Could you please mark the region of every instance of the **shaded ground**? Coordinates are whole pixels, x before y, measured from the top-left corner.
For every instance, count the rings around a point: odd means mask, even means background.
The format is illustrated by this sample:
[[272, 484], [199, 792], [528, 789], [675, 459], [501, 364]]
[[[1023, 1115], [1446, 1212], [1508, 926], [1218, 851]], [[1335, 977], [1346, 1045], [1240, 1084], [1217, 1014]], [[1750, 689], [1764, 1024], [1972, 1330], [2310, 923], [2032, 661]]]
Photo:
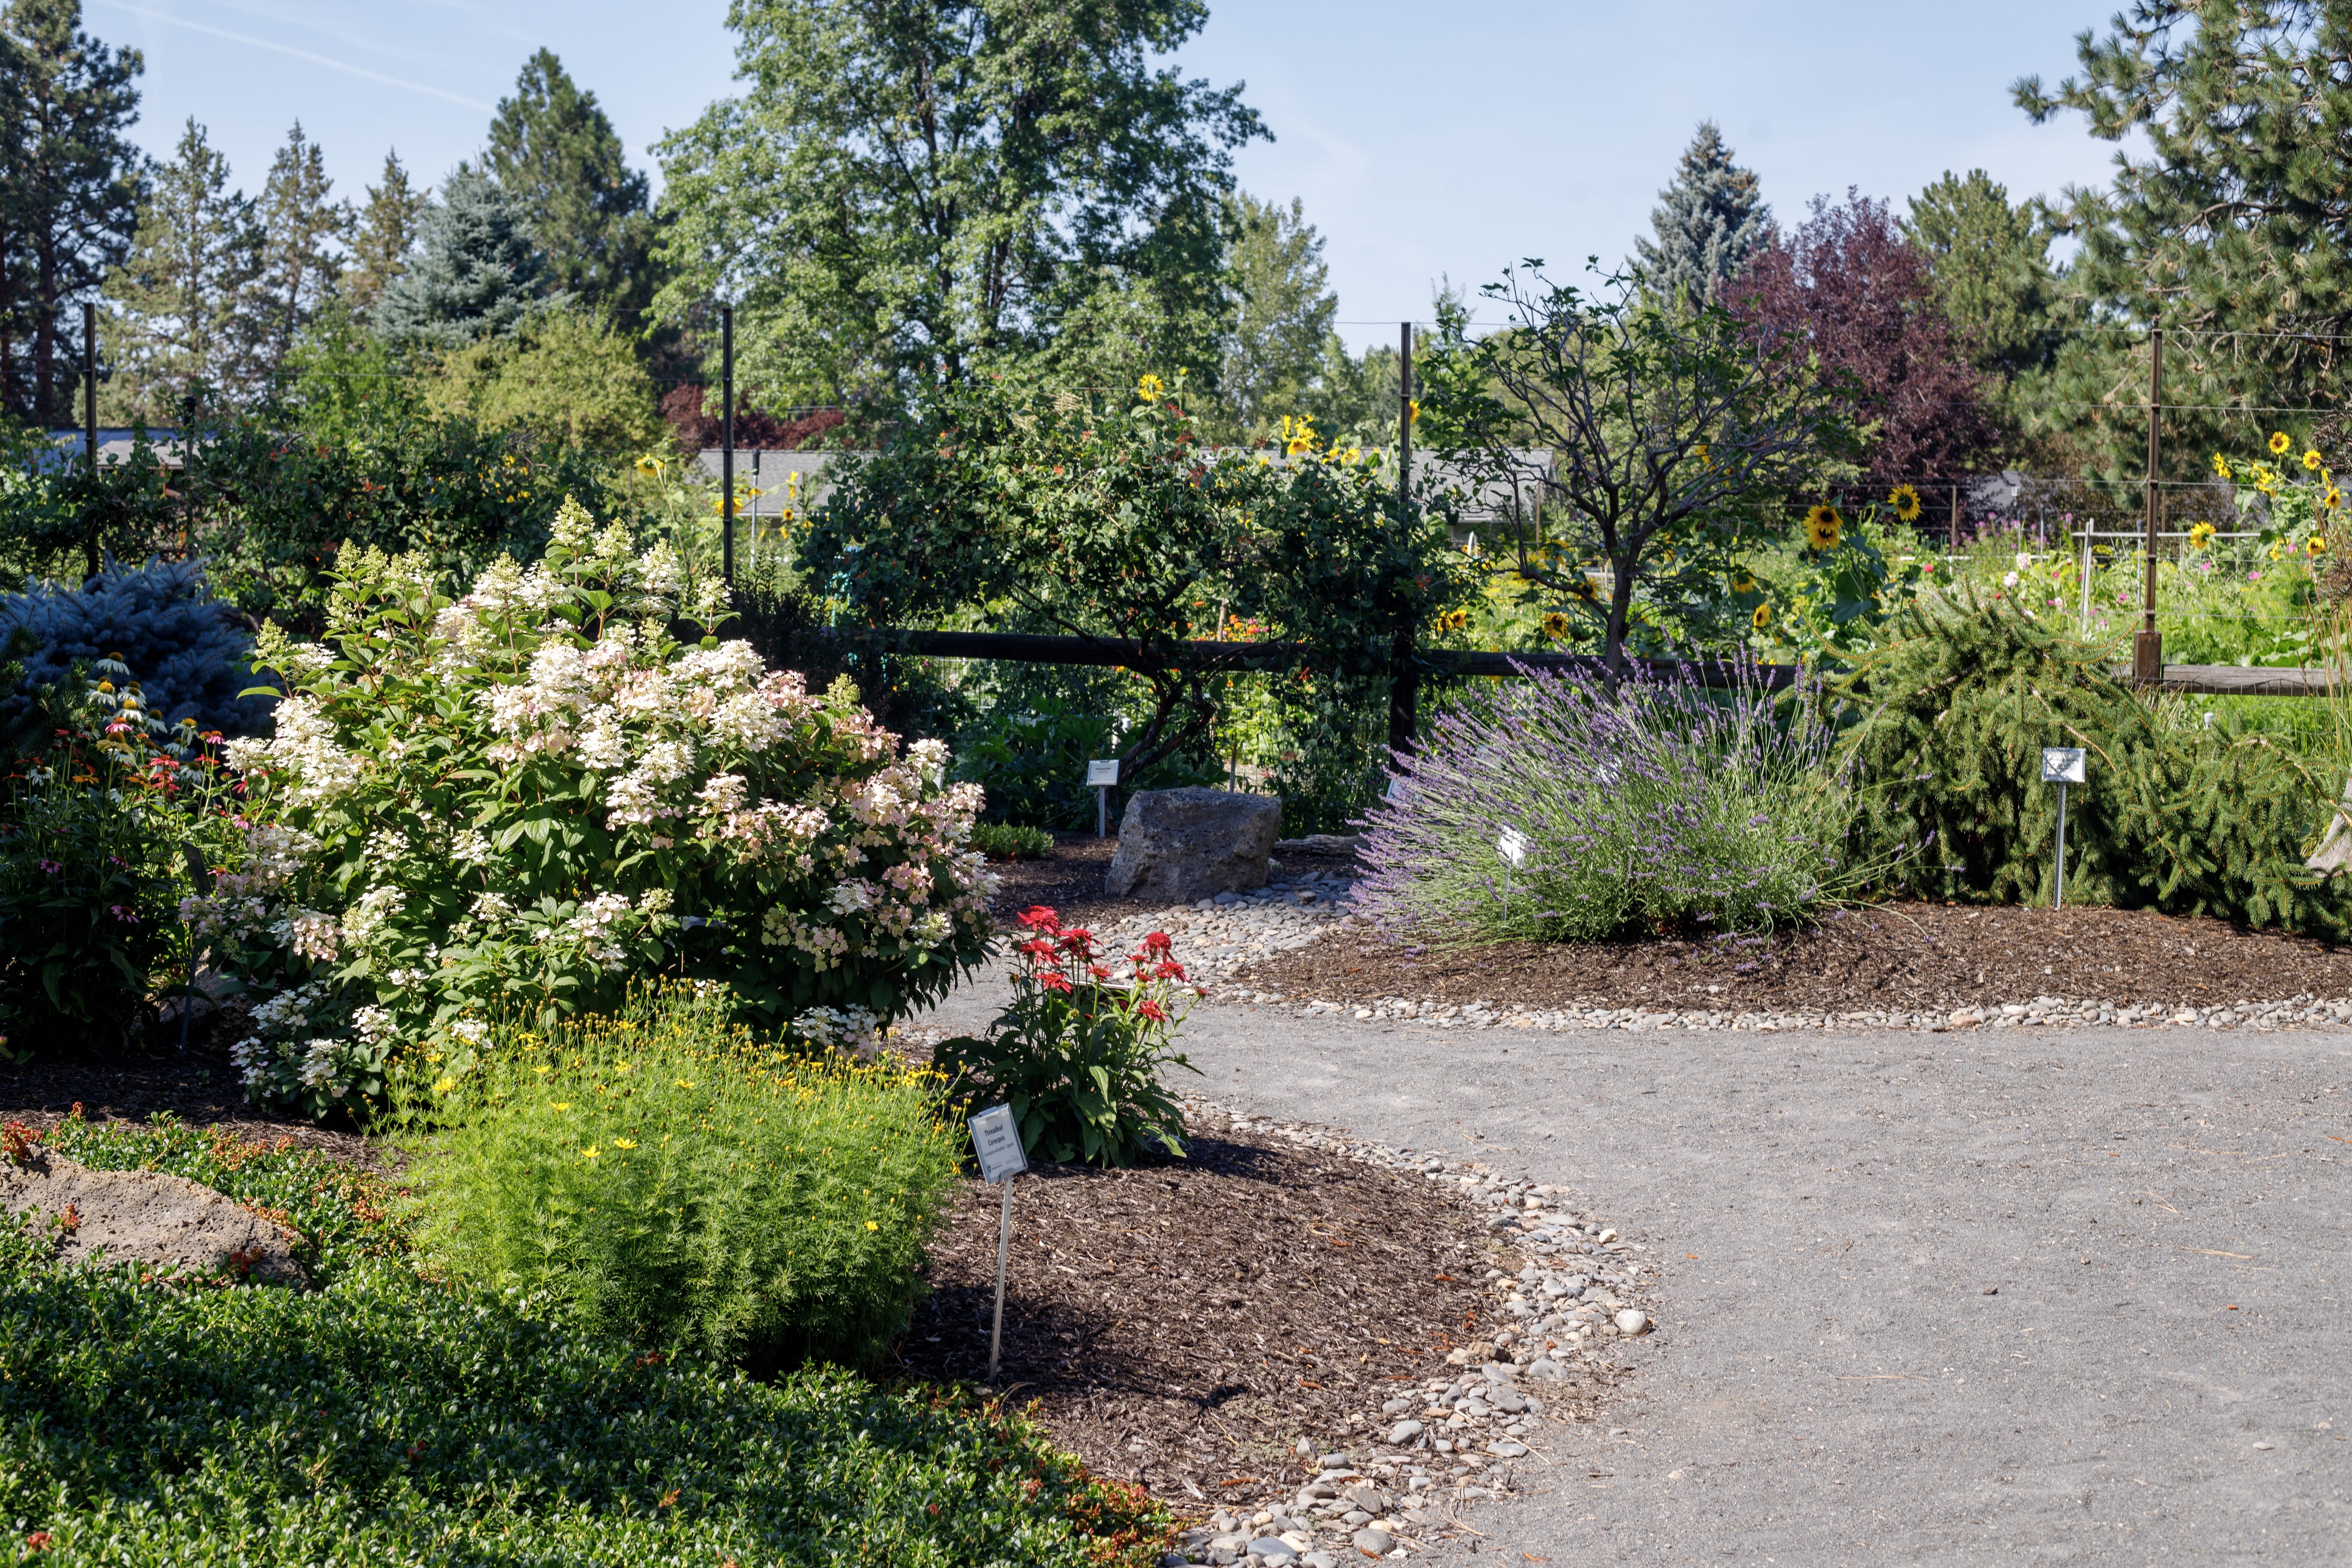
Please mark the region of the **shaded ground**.
[[1763, 938], [1661, 939], [1585, 945], [1504, 942], [1446, 951], [1378, 941], [1326, 941], [1254, 967], [1232, 984], [1297, 998], [1353, 1003], [1394, 996], [1555, 1007], [1574, 1004], [1816, 1012], [1892, 1008], [1940, 1009], [2043, 996], [2210, 1005], [2244, 1000], [2352, 996], [2352, 950], [2209, 919], [2171, 918], [2145, 910], [1976, 908], [1894, 902], [1836, 914], [1822, 923]]
[[377, 1171], [387, 1168], [379, 1149], [349, 1127], [321, 1129], [306, 1119], [287, 1119], [246, 1104], [238, 1080], [226, 1060], [194, 1052], [190, 1057], [115, 1062], [38, 1062], [24, 1067], [0, 1066], [0, 1121], [16, 1120], [44, 1131], [81, 1104], [87, 1120], [146, 1122], [156, 1112], [168, 1112], [192, 1126], [221, 1126], [243, 1140], [274, 1144], [282, 1141]]
[[[1105, 892], [1105, 880], [1118, 843], [1117, 837], [1097, 839], [1089, 835], [1055, 834], [1055, 850], [1045, 859], [991, 863], [1003, 883], [991, 907], [1001, 923], [1008, 924], [1021, 911], [1039, 904], [1055, 909], [1066, 923], [1106, 924], [1116, 919], [1166, 908], [1165, 900], [1113, 899]], [[1292, 872], [1347, 869], [1353, 862], [1349, 856], [1314, 855], [1290, 851], [1276, 856], [1277, 864]]]

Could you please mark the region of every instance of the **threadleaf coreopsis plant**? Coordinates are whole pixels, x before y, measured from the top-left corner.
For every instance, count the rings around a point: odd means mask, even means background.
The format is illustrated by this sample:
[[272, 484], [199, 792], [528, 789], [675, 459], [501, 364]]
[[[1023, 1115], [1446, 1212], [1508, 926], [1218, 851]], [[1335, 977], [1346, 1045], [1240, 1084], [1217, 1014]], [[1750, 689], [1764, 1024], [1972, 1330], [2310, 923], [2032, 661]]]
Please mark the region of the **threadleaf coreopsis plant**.
[[286, 681], [273, 737], [232, 744], [247, 791], [242, 852], [184, 916], [220, 964], [259, 995], [253, 1033], [235, 1048], [250, 1097], [313, 1112], [379, 1089], [397, 1043], [463, 1054], [502, 1016], [537, 1020], [617, 1005], [631, 980], [657, 974], [726, 984], [741, 1018], [771, 1037], [843, 1045], [946, 988], [985, 951], [991, 873], [965, 845], [981, 792], [945, 782], [946, 747], [926, 741], [902, 752], [844, 684], [813, 696], [796, 673], [767, 670], [745, 642], [674, 637], [680, 618], [708, 628], [721, 618], [714, 594], [680, 605], [681, 574], [664, 546], [639, 554], [618, 526], [596, 532], [583, 509], [565, 506], [544, 559], [528, 569], [504, 557], [454, 598], [422, 558], [358, 552], [330, 586], [326, 638], [300, 646], [265, 626], [254, 658]]
[[1830, 728], [1802, 698], [1781, 707], [1759, 689], [1714, 692], [1686, 681], [1634, 675], [1617, 684], [1582, 674], [1528, 671], [1486, 700], [1461, 703], [1439, 719], [1420, 752], [1400, 758], [1390, 795], [1371, 811], [1363, 853], [1376, 869], [1359, 888], [1359, 906], [1393, 935], [1436, 943], [1501, 940], [1595, 941], [1667, 925], [1720, 931], [1769, 930], [1865, 886], [1874, 875], [1847, 852], [1855, 799], [1846, 776], [1830, 762]]

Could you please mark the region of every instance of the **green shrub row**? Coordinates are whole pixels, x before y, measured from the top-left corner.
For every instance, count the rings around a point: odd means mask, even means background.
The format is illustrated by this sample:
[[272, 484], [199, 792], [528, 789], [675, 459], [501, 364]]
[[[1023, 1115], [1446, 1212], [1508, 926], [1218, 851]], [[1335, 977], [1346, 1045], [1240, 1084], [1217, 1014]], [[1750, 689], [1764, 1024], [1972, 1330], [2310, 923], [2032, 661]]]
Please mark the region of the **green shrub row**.
[[970, 839], [971, 847], [994, 860], [1039, 859], [1049, 858], [1055, 843], [1051, 832], [1044, 828], [983, 822], [975, 825]]

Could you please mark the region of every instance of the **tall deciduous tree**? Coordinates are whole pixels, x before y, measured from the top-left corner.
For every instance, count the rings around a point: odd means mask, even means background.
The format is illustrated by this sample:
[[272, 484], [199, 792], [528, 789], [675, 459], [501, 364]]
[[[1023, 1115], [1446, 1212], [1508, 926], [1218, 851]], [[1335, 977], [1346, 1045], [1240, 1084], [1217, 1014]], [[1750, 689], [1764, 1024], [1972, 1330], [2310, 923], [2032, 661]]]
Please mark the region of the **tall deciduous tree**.
[[1260, 201], [1244, 192], [1235, 195], [1229, 210], [1234, 238], [1228, 254], [1229, 276], [1235, 300], [1232, 325], [1222, 344], [1216, 434], [1226, 438], [1254, 439], [1272, 435], [1283, 416], [1307, 412], [1302, 402], [1328, 363], [1338, 300], [1328, 287], [1322, 236], [1304, 217], [1302, 201], [1295, 197], [1287, 207]]
[[1265, 132], [1235, 88], [1215, 89], [1154, 62], [1196, 33], [1207, 17], [1204, 0], [1077, 0], [1045, 6], [1016, 0], [740, 0], [732, 12], [744, 91], [660, 145], [672, 223], [661, 253], [676, 270], [658, 308], [679, 317], [714, 295], [733, 295], [757, 390], [776, 404], [900, 399], [920, 384], [965, 378], [982, 361], [1041, 349], [1091, 295], [1142, 279], [1174, 315], [1211, 315], [1221, 287], [1215, 205], [1231, 189], [1228, 149]]
[[13, 0], [0, 15], [0, 401], [19, 416], [48, 424], [70, 418], [80, 332], [79, 303], [130, 254], [147, 163], [126, 134], [139, 110], [135, 79], [144, 68], [136, 49], [110, 47], [81, 30], [79, 0]]
[[543, 258], [531, 237], [524, 214], [485, 172], [462, 164], [444, 184], [442, 198], [427, 208], [421, 225], [419, 245], [408, 268], [386, 287], [374, 314], [378, 331], [397, 346], [430, 350], [460, 348], [484, 338], [511, 337], [543, 299]]
[[1872, 473], [1895, 478], [1940, 477], [1976, 471], [1998, 453], [2000, 432], [1981, 397], [1981, 379], [1954, 338], [1931, 282], [1927, 258], [1905, 241], [1885, 204], [1850, 192], [1840, 205], [1815, 196], [1808, 221], [1758, 256], [1745, 273], [1723, 291], [1729, 308], [1759, 337], [1807, 344], [1817, 375], [1836, 395], [1854, 425], [1871, 428], [1865, 460]]
[[102, 403], [115, 418], [174, 423], [182, 398], [204, 387], [236, 399], [252, 390], [253, 346], [243, 310], [260, 269], [263, 239], [253, 201], [231, 187], [228, 163], [192, 116], [170, 161], [157, 171], [149, 199], [142, 205], [132, 252], [106, 285], [110, 310], [103, 330], [114, 350], [115, 376], [101, 391]]
[[[2118, 148], [2110, 188], [2066, 191], [2060, 228], [2081, 241], [2067, 283], [2109, 327], [2144, 328], [2160, 310], [2168, 330], [2166, 445], [2180, 478], [2200, 468], [2215, 446], [2243, 451], [2280, 419], [2272, 410], [2342, 402], [2347, 387], [2344, 334], [2352, 333], [2352, 184], [2345, 178], [2347, 126], [2352, 126], [2352, 11], [2320, 0], [2137, 0], [2104, 37], [2088, 29], [2076, 37], [2081, 72], [2047, 91], [2039, 77], [2021, 78], [2012, 89], [2017, 103], [2039, 123], [2065, 110], [2082, 113], [2093, 136], [2118, 143], [2137, 132], [2146, 153]], [[2082, 408], [2076, 432], [2111, 474], [2138, 479], [2145, 465], [2146, 343], [2110, 331], [2079, 336], [2062, 353], [2053, 398]]]
[[247, 330], [252, 340], [253, 372], [265, 379], [275, 376], [299, 333], [315, 319], [332, 293], [342, 265], [341, 248], [353, 223], [349, 204], [331, 200], [332, 182], [325, 173], [321, 150], [305, 138], [298, 121], [273, 163], [259, 205], [260, 247], [259, 268], [249, 292]]
[[388, 151], [380, 184], [364, 187], [367, 201], [357, 216], [352, 246], [351, 268], [342, 290], [343, 300], [354, 311], [365, 314], [374, 311], [387, 288], [407, 270], [428, 203], [429, 192], [413, 186], [394, 151]]
[[625, 315], [640, 309], [652, 298], [650, 251], [655, 231], [646, 175], [628, 167], [621, 140], [593, 92], [580, 90], [551, 50], [541, 49], [521, 68], [514, 96], [501, 100], [490, 129], [484, 166], [526, 216], [552, 286]]
[[1660, 194], [1662, 205], [1652, 212], [1654, 238], [1637, 238], [1631, 271], [1646, 294], [1659, 301], [1716, 302], [1723, 284], [1738, 277], [1772, 238], [1773, 222], [1754, 172], [1737, 166], [1717, 125], [1703, 121], [1681, 160], [1675, 181]]

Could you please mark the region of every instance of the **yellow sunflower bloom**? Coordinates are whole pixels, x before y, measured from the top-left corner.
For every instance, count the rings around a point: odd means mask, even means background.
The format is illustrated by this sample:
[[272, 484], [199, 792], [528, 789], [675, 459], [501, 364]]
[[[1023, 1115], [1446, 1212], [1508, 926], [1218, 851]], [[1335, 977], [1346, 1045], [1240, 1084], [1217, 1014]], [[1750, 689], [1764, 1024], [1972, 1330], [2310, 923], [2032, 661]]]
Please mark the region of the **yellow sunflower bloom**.
[[1564, 639], [1570, 634], [1571, 623], [1564, 614], [1551, 611], [1542, 617], [1541, 628], [1547, 637], [1556, 641]]
[[1730, 585], [1733, 592], [1743, 595], [1753, 592], [1756, 586], [1754, 577], [1748, 572], [1743, 570], [1735, 574], [1731, 579]]
[[1422, 410], [1418, 399], [1408, 399], [1408, 424], [1417, 422]]
[[1581, 576], [1569, 588], [1571, 595], [1582, 601], [1590, 602], [1595, 598], [1597, 590], [1591, 579], [1588, 576]]
[[2316, 472], [2321, 469], [2324, 460], [2320, 452], [2315, 448], [2305, 450], [2303, 456], [2303, 465], [2307, 471]]
[[1155, 374], [1144, 374], [1137, 385], [1137, 395], [1140, 401], [1156, 403], [1165, 395], [1165, 384]]
[[1916, 520], [1922, 511], [1921, 499], [1914, 487], [1906, 483], [1897, 485], [1888, 497], [1888, 502], [1894, 509], [1898, 520], [1907, 524]]
[[2209, 545], [2216, 531], [2215, 527], [2209, 522], [2200, 521], [2192, 525], [2189, 531], [2189, 540], [2191, 550], [2203, 550]]
[[1768, 604], [1760, 604], [1755, 607], [1751, 616], [1751, 624], [1757, 629], [1761, 630], [1769, 626], [1772, 618], [1771, 606]]
[[2324, 535], [2315, 534], [2306, 539], [2304, 548], [2307, 555], [2315, 558], [2325, 553], [2327, 549], [2327, 540]]
[[1805, 532], [1810, 546], [1816, 551], [1824, 551], [1835, 548], [1838, 543], [1843, 524], [1841, 516], [1833, 506], [1824, 503], [1815, 505], [1807, 514], [1804, 524]]
[[2274, 432], [2269, 439], [2268, 446], [2270, 451], [2274, 455], [2284, 455], [2289, 448], [2292, 443], [2284, 432]]
[[656, 477], [663, 471], [664, 466], [663, 462], [659, 458], [647, 454], [636, 460], [635, 467], [637, 472], [650, 478]]
[[2227, 458], [2221, 454], [2216, 451], [2211, 459], [2217, 476], [2226, 479], [2232, 477], [2232, 472]]
[[2283, 547], [2275, 544], [2269, 549], [2268, 555], [2270, 560], [2275, 563], [2283, 559]]
[[2321, 499], [2323, 506], [2329, 510], [2337, 509], [2342, 503], [2342, 491], [2331, 484], [2324, 492]]

